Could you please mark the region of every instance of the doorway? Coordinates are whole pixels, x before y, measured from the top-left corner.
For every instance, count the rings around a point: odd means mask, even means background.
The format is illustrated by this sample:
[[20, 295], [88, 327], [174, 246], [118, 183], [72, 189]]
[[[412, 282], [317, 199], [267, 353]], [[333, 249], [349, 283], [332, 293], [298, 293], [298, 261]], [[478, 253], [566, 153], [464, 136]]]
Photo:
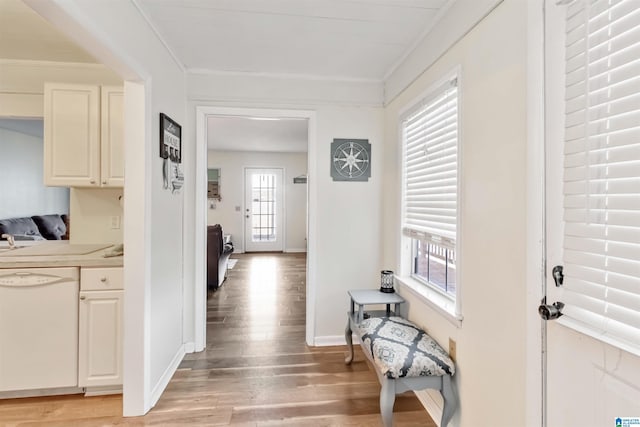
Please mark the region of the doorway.
[[[277, 110], [267, 109], [196, 106], [196, 160], [196, 186], [195, 204], [197, 208], [196, 214], [195, 253], [203, 255], [196, 258], [196, 288], [195, 301], [196, 313], [195, 338], [196, 350], [205, 348], [206, 342], [206, 242], [204, 237], [208, 221], [207, 184], [208, 150], [209, 130], [207, 124], [210, 117], [251, 119], [255, 121], [302, 120], [306, 125], [304, 139], [306, 143], [306, 174], [309, 184], [305, 186], [303, 215], [282, 215], [287, 218], [292, 216], [297, 220], [303, 219], [303, 245], [295, 251], [307, 251], [306, 270], [306, 320], [305, 335], [307, 344], [313, 343], [315, 324], [315, 281], [313, 272], [316, 264], [314, 247], [316, 227], [316, 216], [313, 209], [317, 192], [316, 184], [312, 178], [315, 173], [316, 151], [316, 141], [315, 137], [316, 121], [315, 112], [303, 110]], [[246, 212], [243, 202], [232, 205], [235, 216], [241, 220], [242, 231], [233, 240], [245, 243], [243, 222]], [[224, 183], [221, 189], [222, 200], [225, 200], [224, 188], [229, 182], [229, 167], [227, 162], [215, 166], [221, 167]], [[288, 186], [298, 174], [283, 169], [283, 185]], [[263, 162], [244, 163], [243, 170], [247, 167], [281, 168], [280, 165], [268, 165]], [[283, 236], [284, 251], [288, 252], [287, 232]], [[285, 197], [285, 205], [290, 202], [292, 198]], [[243, 188], [237, 191], [243, 193]], [[243, 186], [244, 179], [240, 178]], [[241, 234], [243, 239], [239, 240]]]
[[267, 169], [245, 168], [245, 213], [244, 217], [245, 239], [244, 246], [246, 252], [283, 252], [284, 246], [285, 222], [283, 216], [283, 169]]

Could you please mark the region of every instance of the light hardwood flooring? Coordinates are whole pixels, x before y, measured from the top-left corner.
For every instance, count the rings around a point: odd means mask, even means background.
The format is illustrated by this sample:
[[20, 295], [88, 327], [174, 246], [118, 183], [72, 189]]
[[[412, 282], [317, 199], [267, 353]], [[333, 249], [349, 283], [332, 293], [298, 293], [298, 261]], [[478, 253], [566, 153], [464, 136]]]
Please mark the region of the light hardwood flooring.
[[[222, 287], [208, 296], [207, 350], [186, 356], [156, 406], [145, 417], [121, 418], [122, 400], [120, 395], [95, 397], [71, 396], [0, 400], [0, 426], [200, 425], [250, 427], [285, 426], [289, 427], [362, 426], [380, 426], [378, 399], [380, 387], [375, 375], [367, 365], [359, 347], [356, 348], [355, 362], [348, 366], [344, 364], [347, 347], [308, 347], [305, 343], [305, 256], [301, 254], [254, 254], [232, 256], [239, 260]], [[410, 392], [397, 397], [394, 410], [394, 425], [398, 427], [436, 426], [415, 396]]]

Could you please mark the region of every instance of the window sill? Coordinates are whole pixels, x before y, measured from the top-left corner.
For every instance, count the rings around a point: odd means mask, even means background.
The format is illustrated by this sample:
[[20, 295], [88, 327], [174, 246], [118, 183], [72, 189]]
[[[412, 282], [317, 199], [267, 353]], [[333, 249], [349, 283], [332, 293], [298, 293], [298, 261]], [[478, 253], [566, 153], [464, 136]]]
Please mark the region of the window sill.
[[396, 276], [396, 280], [400, 285], [402, 290], [406, 289], [424, 303], [433, 309], [456, 327], [461, 328], [463, 317], [455, 314], [456, 305], [454, 301], [447, 297], [410, 277], [402, 276]]

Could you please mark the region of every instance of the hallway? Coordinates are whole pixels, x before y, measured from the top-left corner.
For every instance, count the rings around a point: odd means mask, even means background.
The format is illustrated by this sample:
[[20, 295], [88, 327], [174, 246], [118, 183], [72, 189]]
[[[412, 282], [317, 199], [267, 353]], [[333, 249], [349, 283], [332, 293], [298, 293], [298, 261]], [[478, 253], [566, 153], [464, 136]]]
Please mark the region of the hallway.
[[[346, 346], [308, 348], [305, 343], [305, 270], [306, 258], [304, 254], [233, 254], [238, 261], [222, 287], [208, 296], [207, 351], [187, 355], [156, 406], [145, 417], [125, 418], [120, 417], [122, 401], [121, 396], [102, 396], [86, 398], [79, 395], [0, 401], [0, 426], [44, 425], [51, 426], [170, 425], [212, 425], [244, 427], [286, 426], [307, 427], [350, 426], [380, 426], [378, 399], [380, 387], [374, 373], [370, 370], [358, 345], [354, 364], [345, 366]], [[397, 397], [394, 415], [395, 427], [435, 426], [416, 397], [410, 392]]]
[[[205, 352], [187, 355], [158, 404], [152, 412], [170, 412], [180, 405], [180, 413], [170, 421], [254, 427], [274, 426], [380, 426], [378, 411], [379, 385], [374, 373], [369, 370], [362, 353], [356, 353], [356, 363], [349, 366], [344, 365], [345, 347], [308, 347], [305, 343], [305, 254], [245, 254], [231, 256], [239, 260], [222, 287], [210, 295], [208, 305], [207, 348]], [[395, 417], [397, 426], [429, 426], [430, 419], [415, 396], [410, 393], [396, 398]]]

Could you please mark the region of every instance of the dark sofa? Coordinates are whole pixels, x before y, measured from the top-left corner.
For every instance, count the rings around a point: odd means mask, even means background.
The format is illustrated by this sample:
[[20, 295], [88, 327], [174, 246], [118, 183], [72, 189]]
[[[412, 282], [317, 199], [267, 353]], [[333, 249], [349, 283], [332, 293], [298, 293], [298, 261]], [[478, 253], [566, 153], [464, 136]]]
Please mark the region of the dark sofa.
[[0, 235], [5, 234], [10, 234], [14, 236], [15, 240], [68, 240], [69, 220], [68, 215], [64, 214], [51, 214], [49, 215], [38, 215], [30, 217], [26, 217], [3, 219], [0, 220]]
[[232, 243], [224, 243], [222, 226], [219, 224], [207, 226], [207, 284], [208, 290], [214, 291], [220, 287], [226, 277], [227, 271], [228, 260], [234, 249]]

